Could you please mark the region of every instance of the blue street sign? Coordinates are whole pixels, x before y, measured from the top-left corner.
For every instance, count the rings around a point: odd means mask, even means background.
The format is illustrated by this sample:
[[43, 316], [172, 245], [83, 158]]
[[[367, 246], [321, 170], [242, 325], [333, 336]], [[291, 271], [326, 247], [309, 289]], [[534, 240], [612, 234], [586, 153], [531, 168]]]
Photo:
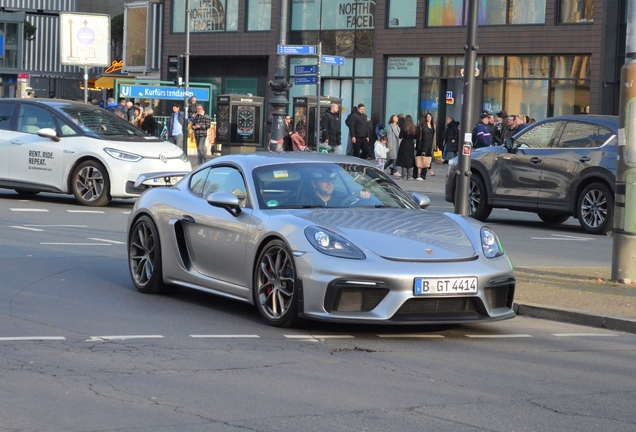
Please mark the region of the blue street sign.
[[298, 45], [278, 45], [278, 54], [299, 55], [316, 55], [316, 46]]
[[[136, 98], [138, 97], [152, 99], [177, 100], [184, 100], [185, 94], [185, 89], [176, 87], [164, 86], [128, 85], [120, 85], [120, 93], [122, 97], [131, 98]], [[200, 101], [206, 101], [210, 100], [208, 89], [198, 88], [188, 88], [189, 96], [195, 96]]]
[[322, 58], [322, 63], [326, 64], [335, 65], [341, 66], [345, 64], [345, 59], [344, 57], [336, 56], [327, 56], [323, 55]]
[[0, 34], [0, 58], [4, 57], [4, 35]]
[[302, 76], [300, 77], [295, 77], [295, 83], [296, 85], [309, 84], [316, 84], [317, 82], [317, 77], [315, 76]]
[[307, 74], [313, 74], [317, 73], [317, 66], [313, 65], [315, 66], [295, 66], [295, 73], [296, 75]]

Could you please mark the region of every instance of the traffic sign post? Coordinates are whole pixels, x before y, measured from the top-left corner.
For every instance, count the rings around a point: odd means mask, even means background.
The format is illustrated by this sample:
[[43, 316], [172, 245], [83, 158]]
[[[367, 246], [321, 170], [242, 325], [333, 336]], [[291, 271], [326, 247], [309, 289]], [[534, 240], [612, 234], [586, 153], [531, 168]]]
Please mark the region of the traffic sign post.
[[283, 55], [316, 55], [316, 46], [310, 45], [277, 45], [278, 49], [277, 53]]
[[316, 74], [317, 72], [317, 66], [313, 65], [309, 65], [311, 66], [295, 66], [295, 73], [296, 75], [309, 74]]
[[313, 75], [315, 76], [305, 76], [295, 77], [295, 81], [293, 82], [297, 85], [317, 84], [317, 76]]
[[340, 66], [344, 65], [345, 59], [344, 57], [338, 56], [330, 56], [322, 55], [321, 58], [322, 63], [331, 65], [335, 65]]

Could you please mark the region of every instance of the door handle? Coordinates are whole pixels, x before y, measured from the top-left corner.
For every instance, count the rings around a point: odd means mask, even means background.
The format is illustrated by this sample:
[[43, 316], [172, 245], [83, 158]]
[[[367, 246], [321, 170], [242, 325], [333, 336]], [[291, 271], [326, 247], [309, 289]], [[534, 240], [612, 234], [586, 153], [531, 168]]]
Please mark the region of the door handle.
[[534, 157], [530, 159], [530, 162], [533, 164], [537, 164], [542, 162], [542, 159], [537, 157]]
[[195, 219], [191, 216], [187, 215], [183, 215], [181, 219], [182, 222], [190, 223], [194, 224], [195, 223]]
[[22, 141], [18, 140], [12, 140], [11, 143], [15, 145], [22, 145], [23, 143]]
[[591, 160], [588, 156], [584, 156], [579, 159], [579, 162], [584, 163], [589, 162]]

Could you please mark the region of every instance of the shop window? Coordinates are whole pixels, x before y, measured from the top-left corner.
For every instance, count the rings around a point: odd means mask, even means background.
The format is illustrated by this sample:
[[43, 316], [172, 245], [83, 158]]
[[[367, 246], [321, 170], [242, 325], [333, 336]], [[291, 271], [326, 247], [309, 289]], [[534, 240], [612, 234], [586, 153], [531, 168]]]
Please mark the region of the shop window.
[[563, 79], [589, 79], [590, 75], [590, 56], [554, 56], [552, 66], [552, 77]]
[[483, 79], [483, 86], [482, 109], [493, 113], [497, 113], [503, 108], [504, 96], [504, 80], [493, 80]]
[[[355, 60], [355, 73], [356, 77], [373, 77], [373, 58], [359, 58]], [[347, 59], [345, 62], [346, 64], [347, 60], [354, 61]]]
[[548, 98], [549, 80], [529, 80], [515, 79], [513, 80], [506, 80], [504, 107], [509, 114], [526, 115], [532, 118], [541, 119], [548, 117]]
[[387, 60], [387, 77], [419, 77], [419, 58], [415, 57], [388, 57]]
[[545, 24], [545, 12], [546, 0], [510, 0], [510, 3], [508, 11], [509, 16], [508, 21], [509, 24]]
[[463, 8], [464, 10], [463, 0], [428, 0], [428, 17], [427, 24], [429, 27], [444, 26], [461, 26], [463, 22]]
[[400, 113], [412, 115], [417, 120], [418, 110], [418, 99], [419, 101], [418, 89], [419, 79], [410, 79], [388, 78], [386, 81], [386, 96], [385, 101], [386, 111], [383, 119], [386, 123], [391, 115]]
[[[437, 79], [429, 79], [427, 80], [422, 80], [421, 83], [419, 107], [421, 115], [425, 113], [431, 113], [434, 119], [438, 119], [439, 109], [439, 87], [440, 81]], [[446, 95], [450, 97], [446, 100], [441, 102], [446, 104], [446, 112], [450, 113], [455, 106], [461, 106], [459, 102], [455, 103], [455, 95], [452, 90]]]
[[271, 30], [271, 12], [272, 0], [248, 0], [247, 11], [247, 31], [267, 31]]
[[388, 14], [387, 19], [387, 27], [392, 28], [415, 27], [417, 14], [417, 0], [389, 0]]
[[371, 118], [372, 112], [372, 84], [373, 80], [364, 78], [365, 79], [356, 78], [358, 79], [354, 79], [353, 100], [355, 105], [361, 103], [365, 105], [365, 113], [367, 117]]
[[590, 92], [590, 82], [587, 80], [551, 80], [550, 102], [552, 115], [557, 116], [568, 115], [585, 114], [589, 114]]
[[507, 77], [524, 78], [547, 78], [549, 75], [549, 70], [550, 58], [547, 56], [528, 56], [526, 57], [507, 57], [507, 64], [506, 75]]
[[[190, 7], [191, 14], [190, 23], [190, 32], [205, 32], [234, 31], [238, 30], [238, 0], [190, 0]], [[172, 33], [184, 33], [185, 29], [186, 17], [185, 2], [173, 1], [172, 20]]]
[[460, 57], [444, 57], [442, 64], [442, 77], [461, 77], [461, 71], [464, 65], [464, 56]]
[[561, 23], [589, 23], [594, 21], [594, 0], [560, 0], [560, 8], [559, 15]]
[[505, 61], [505, 57], [501, 56], [486, 56], [482, 58], [481, 75], [485, 78], [503, 78], [505, 69], [504, 68]]
[[441, 57], [423, 57], [421, 63], [422, 77], [441, 77]]

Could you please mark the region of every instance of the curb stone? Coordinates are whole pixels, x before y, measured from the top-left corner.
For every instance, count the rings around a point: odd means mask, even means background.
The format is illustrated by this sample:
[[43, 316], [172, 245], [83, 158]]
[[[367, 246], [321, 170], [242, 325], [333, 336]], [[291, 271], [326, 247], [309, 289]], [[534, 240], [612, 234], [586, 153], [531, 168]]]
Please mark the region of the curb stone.
[[530, 304], [525, 304], [513, 303], [513, 309], [516, 314], [531, 317], [592, 327], [632, 333], [636, 333], [636, 319], [624, 318], [605, 315], [595, 314], [583, 311], [567, 309]]

